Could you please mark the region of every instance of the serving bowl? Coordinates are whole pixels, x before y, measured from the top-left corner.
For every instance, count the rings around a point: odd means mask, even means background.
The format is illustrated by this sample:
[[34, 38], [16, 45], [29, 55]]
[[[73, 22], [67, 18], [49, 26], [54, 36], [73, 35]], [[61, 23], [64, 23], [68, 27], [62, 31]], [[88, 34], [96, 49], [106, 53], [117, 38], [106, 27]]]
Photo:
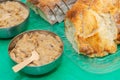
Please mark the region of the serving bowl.
[[[41, 34], [50, 35], [54, 37], [56, 37], [56, 35], [58, 39], [59, 38], [60, 39], [61, 47], [60, 46], [61, 49], [59, 54], [54, 60], [47, 62], [49, 63], [38, 65], [33, 65], [35, 66], [28, 65], [21, 70], [22, 71], [25, 73], [33, 75], [39, 75], [47, 73], [51, 71], [57, 67], [61, 62], [63, 49], [63, 42], [62, 41], [57, 35], [49, 31], [39, 30], [34, 30], [30, 31], [27, 31], [20, 34], [13, 39], [10, 43], [8, 49], [9, 55], [12, 61], [16, 63], [18, 63], [11, 55], [13, 49], [15, 49], [16, 45], [20, 39], [22, 39], [25, 34], [31, 35], [31, 33], [34, 34], [35, 32], [39, 32]], [[44, 54], [47, 54], [41, 57], [45, 57], [46, 55], [50, 55], [46, 53]], [[42, 53], [41, 51], [40, 53]], [[52, 54], [51, 56], [53, 56]]]
[[[23, 3], [19, 1], [13, 1], [14, 2], [18, 2], [19, 3], [23, 6], [25, 7], [28, 12], [28, 14], [26, 18], [21, 22], [18, 24], [12, 26], [6, 27], [0, 27], [0, 38], [11, 38], [24, 31], [27, 27], [28, 20], [30, 11], [29, 10], [29, 9], [26, 4]], [[2, 0], [1, 2], [0, 0], [0, 4], [7, 2], [7, 0], [4, 1], [5, 0]], [[9, 1], [11, 2], [13, 2], [11, 1]], [[11, 22], [12, 22], [12, 21], [11, 20]]]

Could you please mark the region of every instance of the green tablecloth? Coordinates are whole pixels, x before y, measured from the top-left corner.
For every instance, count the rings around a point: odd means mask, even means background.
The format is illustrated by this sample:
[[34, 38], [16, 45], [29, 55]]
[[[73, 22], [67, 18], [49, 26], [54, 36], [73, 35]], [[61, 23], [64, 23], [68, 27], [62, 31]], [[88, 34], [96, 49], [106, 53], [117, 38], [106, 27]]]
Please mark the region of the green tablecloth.
[[108, 73], [104, 74], [98, 74], [90, 73], [81, 69], [78, 65], [75, 64], [73, 60], [71, 60], [70, 56], [69, 58], [69, 54], [71, 54], [73, 50], [74, 53], [74, 51], [72, 47], [65, 37], [64, 28], [64, 22], [63, 22], [59, 24], [58, 23], [54, 25], [51, 25], [45, 21], [39, 16], [37, 15], [31, 10], [29, 21], [29, 24], [24, 27], [28, 27], [27, 30], [32, 30], [37, 29], [48, 30], [53, 32], [59, 35], [62, 39], [64, 43], [64, 50], [62, 62], [60, 66], [58, 68], [51, 72], [45, 75], [39, 76], [37, 76], [27, 75], [21, 72], [15, 73], [13, 72], [12, 67], [14, 65], [12, 61], [10, 59], [8, 53], [8, 49], [7, 51], [9, 43], [11, 40], [12, 39], [8, 39], [2, 40], [0, 38], [0, 80], [120, 80], [120, 75], [119, 77], [120, 73], [119, 75], [120, 71], [120, 69], [113, 72]]

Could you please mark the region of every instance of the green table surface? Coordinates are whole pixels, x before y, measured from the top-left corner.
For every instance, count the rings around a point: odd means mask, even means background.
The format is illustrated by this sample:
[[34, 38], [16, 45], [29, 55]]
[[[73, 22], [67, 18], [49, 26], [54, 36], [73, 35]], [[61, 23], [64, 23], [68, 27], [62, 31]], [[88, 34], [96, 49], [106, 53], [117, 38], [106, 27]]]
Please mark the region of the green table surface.
[[55, 25], [51, 25], [45, 21], [38, 15], [36, 15], [32, 10], [30, 11], [29, 24], [24, 27], [28, 27], [27, 28], [26, 32], [28, 30], [33, 30], [37, 29], [38, 31], [38, 29], [43, 30], [48, 30], [53, 32], [59, 35], [62, 39], [64, 43], [64, 49], [62, 61], [60, 66], [51, 72], [47, 74], [43, 75], [35, 76], [25, 74], [22, 72], [14, 73], [12, 69], [13, 64], [14, 65], [10, 58], [8, 54], [8, 48], [9, 42], [12, 40], [10, 39], [0, 39], [0, 80], [120, 80], [120, 69], [118, 69], [112, 72], [104, 74], [97, 74], [88, 72], [82, 69], [74, 63], [75, 62], [70, 59], [68, 55], [73, 53], [72, 52], [66, 49], [74, 50], [73, 49], [72, 47], [66, 38], [65, 36], [64, 29], [64, 22], [53, 24]]

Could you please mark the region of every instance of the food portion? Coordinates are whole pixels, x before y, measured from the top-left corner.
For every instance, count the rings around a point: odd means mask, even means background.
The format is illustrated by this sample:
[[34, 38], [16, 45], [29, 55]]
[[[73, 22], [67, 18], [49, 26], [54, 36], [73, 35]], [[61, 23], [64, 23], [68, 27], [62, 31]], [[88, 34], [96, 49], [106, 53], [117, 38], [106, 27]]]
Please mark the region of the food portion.
[[119, 44], [120, 42], [120, 0], [93, 0], [93, 2], [91, 6], [92, 9], [100, 13], [101, 12], [106, 13], [110, 13], [111, 14], [113, 18], [116, 23], [116, 25], [118, 29], [118, 34], [116, 42]]
[[[116, 24], [115, 19], [114, 19], [112, 14], [119, 10], [114, 5], [118, 2], [114, 0], [111, 1], [114, 1], [114, 4], [109, 2], [111, 0], [78, 0], [73, 6], [67, 13], [65, 21], [65, 29], [66, 35], [68, 39], [71, 43], [73, 47], [79, 54], [83, 54], [88, 56], [91, 57], [102, 57], [109, 54], [115, 53], [117, 49], [117, 43], [116, 45], [115, 41], [117, 38], [118, 34], [118, 30]], [[113, 10], [115, 11], [112, 11]]]
[[12, 59], [18, 63], [22, 62], [23, 61], [27, 58], [31, 56], [33, 54], [31, 53], [33, 50], [37, 50], [36, 51], [39, 55], [39, 60], [34, 60], [31, 64], [30, 62], [29, 66], [39, 66], [47, 64], [53, 61], [59, 57], [62, 53], [63, 48], [63, 44], [61, 40], [58, 36], [48, 32], [48, 33], [43, 31], [43, 32], [36, 31], [34, 32], [26, 33], [21, 37], [17, 38], [15, 44], [14, 48], [11, 50], [10, 51], [10, 55]]
[[25, 6], [24, 7], [21, 3], [14, 1], [4, 1], [6, 2], [1, 2], [0, 5], [0, 28], [5, 28], [14, 26], [19, 24], [25, 20], [28, 16], [29, 15], [29, 11], [27, 10]]
[[56, 24], [54, 23], [63, 21], [66, 13], [77, 0], [27, 0], [27, 2], [28, 6], [29, 6], [38, 14], [44, 19], [51, 24]]

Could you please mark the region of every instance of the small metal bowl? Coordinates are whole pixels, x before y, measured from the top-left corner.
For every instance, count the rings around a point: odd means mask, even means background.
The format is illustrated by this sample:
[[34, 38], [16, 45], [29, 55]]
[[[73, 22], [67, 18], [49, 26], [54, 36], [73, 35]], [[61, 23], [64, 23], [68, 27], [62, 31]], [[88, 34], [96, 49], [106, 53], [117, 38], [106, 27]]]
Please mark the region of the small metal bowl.
[[[23, 3], [19, 1], [14, 1], [17, 2], [18, 2], [24, 6], [28, 11], [28, 15], [26, 19], [22, 22], [17, 25], [8, 27], [3, 28], [5, 27], [2, 27], [0, 29], [0, 38], [11, 38], [24, 31], [27, 27], [26, 28], [27, 25], [30, 12], [29, 9], [26, 4]], [[8, 1], [8, 0], [4, 1], [0, 1], [0, 3]]]
[[[44, 65], [38, 66], [27, 66], [21, 70], [23, 72], [27, 74], [34, 75], [41, 75], [49, 72], [56, 68], [58, 65], [59, 67], [59, 65], [61, 62], [62, 56], [63, 48], [62, 46], [62, 50], [61, 53], [55, 60], [50, 62], [50, 63]], [[57, 35], [51, 32], [42, 30], [33, 30], [31, 31], [27, 31], [20, 34], [13, 39], [10, 43], [8, 49], [9, 55], [13, 62], [17, 63], [15, 60], [14, 61], [10, 55], [11, 50], [15, 47], [17, 41], [21, 39], [20, 38], [26, 33], [38, 32], [43, 33], [47, 34], [45, 33], [50, 34], [54, 36], [58, 36]], [[64, 46], [62, 41], [61, 39], [62, 45], [63, 46]]]

